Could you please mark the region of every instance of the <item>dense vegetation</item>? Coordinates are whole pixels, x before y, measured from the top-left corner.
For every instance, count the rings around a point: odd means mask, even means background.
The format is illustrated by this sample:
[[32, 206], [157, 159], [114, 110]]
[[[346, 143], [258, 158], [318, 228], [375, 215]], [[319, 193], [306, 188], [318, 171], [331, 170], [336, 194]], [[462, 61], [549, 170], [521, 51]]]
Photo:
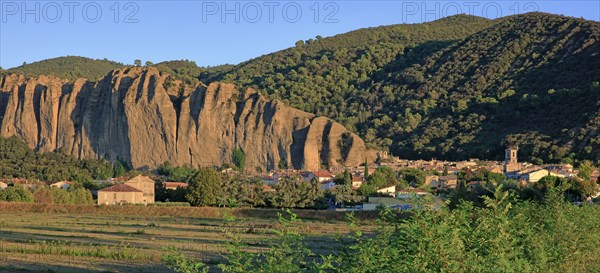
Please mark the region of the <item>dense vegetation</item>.
[[43, 181], [56, 182], [66, 180], [77, 182], [87, 185], [91, 185], [92, 180], [99, 179], [106, 179], [113, 176], [113, 166], [110, 162], [103, 160], [88, 159], [80, 160], [70, 156], [66, 156], [61, 153], [52, 152], [46, 153], [36, 153], [20, 140], [15, 136], [7, 138], [0, 137], [0, 179], [20, 178]]
[[168, 61], [159, 63], [154, 66], [163, 73], [167, 73], [181, 80], [187, 84], [192, 86], [199, 82], [198, 77], [205, 69], [198, 67], [194, 61], [184, 60], [179, 60], [177, 61]]
[[[282, 178], [270, 191], [266, 189], [261, 179], [254, 177], [249, 177], [242, 174], [221, 173], [212, 168], [201, 168], [197, 170], [187, 167], [170, 167], [167, 163], [161, 169], [161, 173], [168, 173], [170, 178], [185, 178], [177, 181], [186, 181], [190, 183], [186, 190], [180, 189], [170, 192], [162, 189], [162, 186], [158, 182], [157, 195], [159, 201], [165, 201], [167, 197], [171, 201], [186, 201], [195, 206], [243, 207], [307, 208], [322, 208], [326, 205], [324, 192], [320, 189], [320, 185], [316, 180], [306, 181], [299, 177]], [[181, 176], [176, 174], [186, 174]]]
[[[600, 32], [598, 22], [540, 13], [531, 13], [492, 20], [471, 16], [460, 15], [422, 24], [389, 26], [363, 29], [327, 38], [319, 37], [296, 43], [295, 47], [259, 57], [240, 64], [203, 68], [188, 60], [172, 61], [157, 64], [147, 63], [191, 85], [216, 81], [234, 82], [243, 88], [251, 87], [300, 109], [337, 120], [362, 137], [370, 146], [386, 150], [404, 158], [464, 159], [470, 157], [500, 159], [503, 147], [508, 143], [519, 145], [521, 158], [538, 163], [567, 162], [583, 159], [600, 160], [600, 113], [597, 106], [600, 101]], [[121, 64], [75, 57], [65, 57], [39, 62], [8, 70], [31, 75], [50, 74], [69, 78], [78, 77], [98, 78]]]
[[[242, 173], [230, 173], [228, 168], [219, 173], [216, 169], [208, 168], [195, 169], [188, 166], [174, 167], [167, 162], [159, 169], [159, 174], [164, 175], [168, 181], [190, 182], [188, 189], [165, 190], [160, 181], [156, 185], [157, 201], [188, 202], [195, 206], [251, 207], [298, 208], [309, 208], [322, 209], [328, 207], [328, 199], [339, 205], [351, 205], [363, 203], [370, 196], [379, 196], [378, 189], [395, 186], [398, 191], [409, 187], [420, 188], [449, 201], [449, 206], [453, 208], [463, 201], [468, 201], [479, 207], [485, 207], [484, 197], [492, 197], [497, 188], [511, 189], [520, 200], [541, 202], [549, 188], [561, 186], [565, 193], [565, 199], [571, 201], [583, 201], [588, 196], [593, 196], [598, 192], [600, 181], [590, 175], [596, 170], [590, 161], [583, 161], [578, 165], [579, 175], [569, 178], [563, 178], [547, 176], [534, 183], [521, 184], [516, 180], [507, 178], [505, 175], [491, 172], [484, 168], [472, 171], [467, 169], [459, 171], [457, 176], [458, 184], [455, 189], [437, 189], [425, 184], [425, 175], [444, 175], [435, 171], [425, 171], [414, 168], [407, 168], [396, 171], [382, 165], [369, 174], [358, 189], [352, 189], [352, 176], [348, 171], [338, 174], [333, 181], [336, 185], [333, 189], [322, 190], [317, 180], [307, 181], [297, 176], [279, 178], [277, 183], [270, 188], [265, 186], [260, 178], [246, 176]], [[467, 186], [468, 182], [475, 182], [476, 184]]]
[[93, 197], [90, 191], [80, 186], [75, 186], [67, 190], [54, 187], [42, 186], [38, 186], [32, 190], [19, 185], [13, 186], [4, 189], [0, 189], [0, 201], [7, 202], [39, 203], [48, 204], [68, 204], [91, 205], [95, 204]]
[[31, 76], [50, 75], [72, 80], [79, 78], [85, 78], [91, 80], [95, 80], [104, 76], [109, 72], [115, 69], [123, 68], [125, 65], [105, 59], [101, 60], [75, 56], [67, 56], [65, 57], [60, 57], [27, 64], [25, 63], [21, 66], [5, 70], [0, 72], [16, 73]]
[[[279, 236], [279, 243], [260, 253], [245, 251], [247, 246], [240, 238], [231, 243], [230, 254], [225, 256], [226, 263], [217, 265], [221, 271], [231, 273], [266, 272], [416, 272], [600, 272], [600, 220], [597, 216], [600, 212], [600, 207], [587, 205], [577, 207], [563, 201], [560, 188], [551, 188], [542, 204], [516, 201], [511, 191], [497, 190], [493, 196], [485, 198], [485, 208], [479, 208], [468, 202], [462, 202], [454, 211], [447, 208], [417, 210], [411, 217], [400, 219], [390, 210], [383, 210], [378, 223], [379, 227], [374, 234], [364, 234], [358, 231], [343, 236], [339, 239], [343, 247], [332, 253], [315, 253], [303, 234], [294, 228], [300, 220], [291, 213], [289, 219], [280, 216], [279, 227], [275, 231]], [[196, 262], [179, 253], [175, 252], [163, 256], [167, 265], [179, 272], [208, 272], [209, 267], [201, 262]]]
[[502, 18], [492, 21], [464, 15], [451, 17], [429, 23], [414, 25], [401, 25], [360, 30], [328, 38], [297, 42], [296, 47], [254, 59], [231, 68], [209, 69], [200, 76], [202, 81], [231, 81], [245, 87], [254, 87], [274, 98], [283, 100], [293, 106], [309, 112], [333, 118], [359, 134], [369, 144], [405, 158], [425, 158], [464, 159], [469, 157], [500, 158], [504, 145], [508, 143], [520, 145], [522, 158], [537, 162], [569, 161], [582, 158], [600, 160], [600, 113], [597, 106], [600, 101], [600, 42], [600, 30], [597, 22], [539, 13], [533, 13]]

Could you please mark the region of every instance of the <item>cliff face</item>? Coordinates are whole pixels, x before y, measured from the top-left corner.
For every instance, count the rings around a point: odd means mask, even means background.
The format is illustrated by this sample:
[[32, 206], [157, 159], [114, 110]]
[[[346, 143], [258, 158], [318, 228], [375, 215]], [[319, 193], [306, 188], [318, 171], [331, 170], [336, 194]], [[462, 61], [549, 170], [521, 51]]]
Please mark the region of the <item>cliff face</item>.
[[273, 169], [283, 160], [295, 168], [318, 169], [321, 162], [330, 166], [361, 164], [365, 159], [374, 160], [374, 152], [367, 150], [362, 140], [334, 121], [295, 109], [277, 101], [271, 101], [250, 90], [241, 93], [232, 84], [216, 83], [208, 85], [188, 86], [153, 68], [131, 68], [123, 70], [115, 70], [97, 83], [81, 79], [72, 82], [52, 77], [27, 78], [14, 74], [0, 78], [0, 135], [5, 136], [15, 135], [39, 152], [58, 151], [81, 158], [105, 158], [114, 162], [118, 159], [129, 162], [136, 168], [155, 168], [167, 160], [177, 165], [186, 164], [210, 166], [231, 162], [233, 150], [237, 148], [245, 151], [247, 168], [258, 167]]

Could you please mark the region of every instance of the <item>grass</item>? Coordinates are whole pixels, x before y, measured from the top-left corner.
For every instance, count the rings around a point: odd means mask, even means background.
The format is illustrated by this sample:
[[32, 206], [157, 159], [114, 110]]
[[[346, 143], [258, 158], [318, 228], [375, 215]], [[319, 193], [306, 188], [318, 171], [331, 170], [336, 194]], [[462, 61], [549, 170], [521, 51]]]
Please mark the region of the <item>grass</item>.
[[[87, 214], [117, 216], [128, 216], [133, 215], [150, 217], [151, 216], [201, 217], [222, 219], [249, 218], [272, 219], [278, 219], [277, 214], [283, 211], [278, 209], [233, 208], [201, 207], [188, 207], [182, 206], [178, 207], [168, 206], [103, 206], [81, 205], [67, 205], [24, 203], [20, 203], [0, 202], [0, 211], [5, 212], [25, 212], [52, 213]], [[307, 220], [332, 221], [344, 221], [346, 216], [345, 212], [315, 210], [292, 210], [299, 218]], [[369, 211], [359, 211], [354, 213], [357, 219], [372, 220], [377, 219], [377, 212]]]
[[[180, 207], [117, 207], [79, 206], [58, 206], [0, 203], [0, 271], [7, 272], [170, 272], [160, 261], [165, 249], [173, 247], [182, 250], [185, 254], [212, 264], [220, 263], [222, 255], [228, 252], [227, 244], [231, 239], [231, 233], [235, 234], [248, 243], [248, 251], [263, 251], [270, 245], [274, 244], [275, 231], [278, 227], [276, 216], [278, 210], [200, 208]], [[295, 228], [309, 238], [309, 244], [319, 253], [333, 252], [337, 244], [334, 236], [348, 232], [348, 228], [342, 217], [334, 212], [304, 211], [305, 220]], [[360, 222], [364, 231], [370, 231], [372, 221], [367, 217]], [[143, 214], [133, 213], [132, 209]]]

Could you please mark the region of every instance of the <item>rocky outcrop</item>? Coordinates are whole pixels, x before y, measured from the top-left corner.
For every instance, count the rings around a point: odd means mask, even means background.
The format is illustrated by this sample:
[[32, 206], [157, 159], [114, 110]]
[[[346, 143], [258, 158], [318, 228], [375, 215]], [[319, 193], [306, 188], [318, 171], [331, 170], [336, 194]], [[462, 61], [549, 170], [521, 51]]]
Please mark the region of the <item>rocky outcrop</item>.
[[231, 162], [233, 149], [244, 150], [248, 168], [260, 166], [264, 169], [276, 168], [281, 160], [296, 168], [307, 169], [316, 169], [322, 166], [357, 165], [365, 161], [374, 159], [374, 153], [368, 150], [360, 138], [332, 120], [307, 113], [288, 106], [279, 101], [272, 101], [251, 90], [239, 92], [234, 85], [222, 83], [189, 86], [153, 68], [130, 68], [113, 71], [97, 83], [81, 79], [72, 82], [52, 77], [27, 78], [14, 74], [0, 78], [0, 135], [5, 136], [17, 136], [38, 152], [59, 151], [81, 158], [105, 158], [111, 161], [122, 160], [139, 169], [153, 169], [167, 160], [176, 165], [188, 164], [206, 166], [217, 166]]

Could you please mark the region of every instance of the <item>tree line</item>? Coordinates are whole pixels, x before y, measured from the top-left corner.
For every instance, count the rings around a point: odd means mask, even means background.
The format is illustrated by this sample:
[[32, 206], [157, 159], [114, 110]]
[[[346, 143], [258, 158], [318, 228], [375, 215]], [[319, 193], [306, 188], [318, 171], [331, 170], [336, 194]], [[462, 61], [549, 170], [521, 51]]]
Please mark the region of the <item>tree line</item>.
[[36, 153], [29, 147], [15, 136], [6, 138], [0, 136], [0, 179], [20, 178], [47, 182], [70, 181], [77, 182], [88, 188], [94, 188], [93, 180], [104, 180], [115, 176], [115, 166], [111, 163], [105, 160], [87, 159], [80, 160], [71, 156], [67, 156], [60, 152]]
[[31, 188], [17, 184], [17, 185], [9, 187], [5, 189], [0, 189], [0, 201], [7, 202], [39, 203], [46, 204], [66, 204], [89, 205], [95, 204], [91, 191], [80, 186], [75, 186], [67, 190], [55, 187], [43, 186], [39, 185]]

